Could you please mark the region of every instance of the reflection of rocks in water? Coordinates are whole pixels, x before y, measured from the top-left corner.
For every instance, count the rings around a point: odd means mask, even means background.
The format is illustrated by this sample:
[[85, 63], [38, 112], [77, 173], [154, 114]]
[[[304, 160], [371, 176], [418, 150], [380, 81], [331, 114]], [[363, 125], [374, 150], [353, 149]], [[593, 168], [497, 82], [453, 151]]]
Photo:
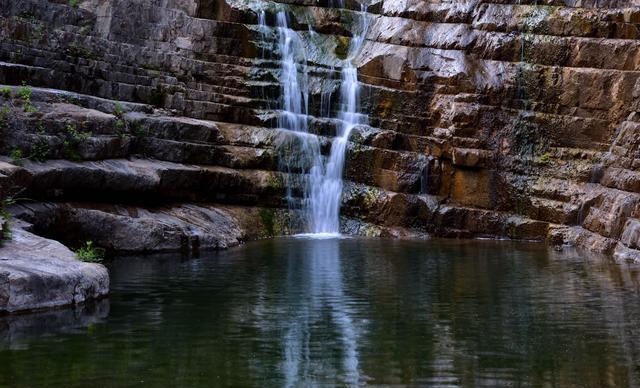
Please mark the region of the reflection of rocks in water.
[[8, 348], [15, 349], [24, 347], [29, 339], [64, 333], [82, 332], [91, 325], [99, 322], [109, 316], [110, 304], [108, 298], [96, 301], [90, 302], [72, 307], [48, 311], [16, 315], [0, 316], [0, 349]]

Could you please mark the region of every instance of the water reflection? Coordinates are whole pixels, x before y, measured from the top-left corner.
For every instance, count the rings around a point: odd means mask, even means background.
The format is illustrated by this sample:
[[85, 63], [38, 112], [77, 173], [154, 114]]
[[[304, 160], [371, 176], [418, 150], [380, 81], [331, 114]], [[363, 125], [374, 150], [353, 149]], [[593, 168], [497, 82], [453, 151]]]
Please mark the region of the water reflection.
[[[281, 370], [285, 386], [310, 386], [332, 382], [337, 378], [344, 383], [352, 385], [358, 383], [360, 376], [358, 368], [358, 334], [364, 329], [353, 322], [351, 307], [351, 298], [344, 293], [344, 288], [341, 264], [341, 247], [339, 239], [305, 239], [304, 243], [293, 242], [291, 249], [286, 250], [286, 270], [284, 276], [283, 289], [277, 291], [278, 297], [271, 300], [264, 295], [269, 294], [264, 281], [259, 282], [256, 310], [260, 312], [260, 318], [255, 321], [266, 335], [281, 333], [282, 357]], [[332, 363], [327, 355], [338, 353], [339, 364]], [[269, 319], [269, 315], [279, 311], [279, 319]], [[324, 338], [328, 341], [319, 342], [318, 338]], [[335, 336], [335, 341], [328, 336]]]
[[104, 320], [109, 315], [109, 300], [103, 299], [90, 302], [71, 308], [61, 308], [37, 313], [0, 316], [0, 350], [7, 349], [16, 350], [29, 348], [29, 342], [34, 339], [58, 335], [64, 333], [70, 333], [83, 332], [94, 325]]
[[333, 385], [506, 386], [615, 387], [640, 386], [640, 267], [574, 253], [556, 253], [541, 245], [500, 242], [284, 239], [259, 242], [201, 259], [181, 261], [170, 255], [159, 259], [131, 258], [117, 262], [112, 268], [113, 294], [105, 307], [90, 311], [58, 312], [0, 319], [0, 337], [6, 346], [0, 348], [0, 386], [123, 386], [139, 380], [148, 386], [316, 386]]

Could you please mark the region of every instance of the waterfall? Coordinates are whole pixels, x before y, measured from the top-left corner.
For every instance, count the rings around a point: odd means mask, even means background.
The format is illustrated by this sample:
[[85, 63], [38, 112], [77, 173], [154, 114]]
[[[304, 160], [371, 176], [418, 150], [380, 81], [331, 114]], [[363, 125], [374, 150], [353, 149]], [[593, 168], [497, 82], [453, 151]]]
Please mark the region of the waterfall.
[[368, 20], [366, 16], [366, 6], [362, 6], [359, 18], [359, 27], [350, 43], [347, 59], [343, 65], [341, 73], [340, 104], [340, 110], [338, 114], [338, 133], [332, 144], [330, 153], [326, 166], [314, 166], [311, 171], [311, 195], [309, 199], [309, 206], [311, 211], [312, 229], [313, 233], [325, 233], [334, 234], [339, 233], [339, 215], [342, 195], [343, 181], [342, 177], [345, 163], [347, 141], [352, 130], [356, 125], [367, 123], [367, 117], [359, 113], [359, 91], [360, 87], [357, 77], [357, 70], [353, 62], [355, 57], [360, 50], [363, 44], [368, 25]]
[[429, 194], [429, 177], [431, 166], [431, 157], [424, 157], [424, 164], [421, 171], [420, 178], [420, 194], [425, 195]]
[[[279, 83], [281, 92], [278, 104], [277, 127], [286, 130], [287, 134], [279, 146], [279, 156], [281, 168], [288, 173], [286, 185], [287, 198], [291, 208], [296, 206], [293, 193], [294, 187], [301, 186], [305, 200], [310, 196], [310, 186], [307, 178], [296, 179], [296, 174], [305, 173], [313, 166], [322, 164], [319, 139], [308, 131], [309, 116], [308, 111], [309, 92], [306, 53], [304, 44], [298, 33], [289, 27], [287, 15], [283, 10], [276, 14], [276, 26], [277, 46], [280, 56]], [[260, 30], [265, 38], [269, 30], [266, 21], [265, 11], [260, 11], [259, 20]]]
[[[278, 117], [278, 127], [294, 131], [307, 133], [308, 129], [308, 81], [306, 59], [306, 53], [302, 42], [298, 34], [288, 27], [287, 16], [284, 12], [278, 12], [277, 17], [278, 34], [279, 36], [278, 47], [281, 54], [281, 71], [280, 82], [282, 93], [281, 111]], [[298, 64], [296, 58], [296, 54], [301, 56], [301, 64], [302, 76], [298, 77]]]
[[[343, 185], [342, 175], [344, 170], [347, 142], [352, 130], [357, 124], [367, 124], [367, 117], [359, 112], [359, 84], [354, 60], [363, 45], [368, 25], [366, 14], [366, 6], [362, 6], [357, 30], [350, 43], [347, 57], [342, 65], [339, 110], [337, 117], [337, 133], [331, 144], [330, 156], [326, 157], [321, 156], [319, 136], [309, 133], [308, 103], [309, 99], [307, 61], [304, 43], [297, 32], [289, 27], [286, 13], [281, 11], [276, 14], [278, 45], [280, 56], [280, 73], [279, 80], [281, 91], [278, 114], [278, 127], [290, 131], [294, 138], [285, 140], [281, 159], [284, 169], [290, 173], [302, 173], [308, 175], [303, 179], [304, 201], [305, 213], [309, 231], [314, 234], [339, 234], [339, 217]], [[262, 11], [259, 15], [260, 30], [264, 33], [266, 26], [266, 18]], [[290, 200], [293, 196], [291, 192], [295, 182], [288, 181], [287, 194]], [[329, 112], [328, 107], [321, 107], [321, 111]]]

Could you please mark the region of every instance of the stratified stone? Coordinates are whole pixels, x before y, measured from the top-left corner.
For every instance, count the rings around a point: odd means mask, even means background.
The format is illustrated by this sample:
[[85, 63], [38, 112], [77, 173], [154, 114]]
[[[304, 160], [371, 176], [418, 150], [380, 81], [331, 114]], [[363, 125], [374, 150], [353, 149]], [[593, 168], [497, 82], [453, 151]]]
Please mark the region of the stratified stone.
[[[277, 9], [286, 11], [295, 30], [306, 43], [310, 115], [332, 117], [309, 117], [309, 133], [318, 134], [322, 154], [328, 153], [337, 129], [335, 115], [339, 105], [341, 55], [353, 34], [356, 3], [347, 1], [343, 9], [305, 0], [290, 0], [276, 4], [259, 1], [166, 0], [158, 4], [145, 1], [84, 0], [75, 8], [64, 1], [0, 0], [0, 83], [10, 84], [9, 93], [0, 94], [0, 103], [11, 108], [1, 127], [0, 154], [30, 156], [36, 145], [49, 149], [44, 162], [13, 160], [18, 167], [0, 163], [0, 196], [21, 193], [40, 200], [65, 202], [68, 216], [105, 244], [111, 244], [98, 228], [79, 221], [84, 213], [126, 232], [135, 225], [149, 227], [149, 233], [176, 232], [169, 240], [172, 247], [192, 230], [209, 246], [227, 247], [243, 239], [290, 232], [278, 226], [288, 204], [299, 204], [304, 191], [300, 171], [284, 164], [283, 147], [293, 136], [277, 127], [280, 65], [274, 30], [258, 26], [258, 10], [264, 10], [268, 26], [272, 26]], [[464, 2], [411, 0], [407, 1], [376, 1], [368, 7], [369, 25], [362, 51], [353, 58], [362, 86], [360, 96], [369, 124], [354, 128], [346, 157], [343, 214], [351, 219], [344, 230], [373, 235], [404, 235], [406, 230], [450, 237], [505, 237], [548, 240], [555, 244], [570, 243], [609, 253], [635, 250], [640, 186], [640, 13], [635, 0], [595, 1], [530, 1]], [[70, 153], [68, 126], [92, 133]], [[30, 106], [15, 94], [24, 81], [34, 86]], [[151, 234], [139, 247], [125, 239], [117, 240], [133, 250], [152, 247], [161, 238]]]

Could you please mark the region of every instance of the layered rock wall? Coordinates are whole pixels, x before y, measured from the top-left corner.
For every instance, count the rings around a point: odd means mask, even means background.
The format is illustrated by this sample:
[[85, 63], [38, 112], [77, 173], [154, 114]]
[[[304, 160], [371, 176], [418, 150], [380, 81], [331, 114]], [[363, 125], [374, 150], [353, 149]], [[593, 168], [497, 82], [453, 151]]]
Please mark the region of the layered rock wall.
[[[100, 239], [97, 222], [115, 235], [134, 228], [153, 231], [141, 246], [120, 239], [117, 245], [128, 251], [229, 246], [246, 239], [299, 230], [295, 215], [287, 211], [285, 181], [295, 172], [282, 168], [280, 144], [290, 135], [276, 128], [279, 60], [273, 28], [266, 32], [258, 26], [258, 13], [264, 10], [268, 26], [274, 26], [275, 12], [285, 11], [305, 43], [310, 90], [311, 130], [323, 137], [325, 146], [334, 133], [338, 94], [340, 62], [348, 45], [357, 4], [299, 1], [275, 2], [223, 0], [84, 0], [75, 8], [66, 1], [0, 0], [0, 82], [12, 86], [0, 101], [11, 110], [4, 121], [0, 152], [9, 156], [16, 148], [37, 161], [23, 161], [20, 167], [5, 167], [1, 179], [5, 193], [23, 189], [23, 194], [55, 209], [56, 228], [46, 225], [31, 211], [17, 211], [46, 233], [67, 228], [77, 235]], [[626, 257], [635, 257], [640, 243], [640, 175], [636, 159], [640, 121], [640, 4], [636, 1], [385, 1], [368, 4], [370, 25], [362, 52], [355, 59], [362, 84], [362, 110], [368, 114], [370, 126], [357, 127], [350, 139], [343, 200], [344, 228], [350, 233], [399, 235], [421, 233], [451, 237], [505, 237], [571, 243]], [[18, 91], [23, 81], [32, 86], [31, 110]], [[156, 245], [169, 234], [173, 236], [170, 245]]]

